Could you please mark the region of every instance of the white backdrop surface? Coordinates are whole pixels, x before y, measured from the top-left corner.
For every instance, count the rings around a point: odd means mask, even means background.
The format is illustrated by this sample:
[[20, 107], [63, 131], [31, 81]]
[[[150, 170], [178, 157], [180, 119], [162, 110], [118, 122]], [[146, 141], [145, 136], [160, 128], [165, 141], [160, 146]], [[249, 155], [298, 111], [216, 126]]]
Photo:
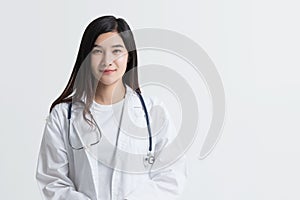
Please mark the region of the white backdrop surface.
[[300, 110], [299, 47], [300, 43], [299, 6], [297, 1], [278, 1], [262, 0], [242, 1], [234, 0], [196, 1], [160, 0], [144, 1], [133, 0], [129, 1], [32, 1], [8, 1], [2, 4], [0, 10], [1, 31], [0, 44], [2, 65], [0, 82], [1, 92], [1, 100], [0, 153], [1, 157], [0, 172], [0, 187], [1, 199], [27, 199], [36, 200], [41, 199], [35, 179], [36, 163], [45, 120], [52, 102], [62, 91], [66, 84], [74, 64], [82, 33], [90, 21], [99, 16], [109, 14], [125, 18], [133, 29], [146, 28], [160, 28], [172, 30], [185, 35], [199, 44], [208, 54], [215, 64], [223, 81], [226, 97], [226, 120], [221, 138], [212, 153], [204, 160], [197, 159], [203, 137], [201, 134], [188, 152], [189, 164], [189, 174], [188, 183], [181, 199], [232, 200], [265, 200], [300, 199], [299, 187], [300, 173], [299, 116]]

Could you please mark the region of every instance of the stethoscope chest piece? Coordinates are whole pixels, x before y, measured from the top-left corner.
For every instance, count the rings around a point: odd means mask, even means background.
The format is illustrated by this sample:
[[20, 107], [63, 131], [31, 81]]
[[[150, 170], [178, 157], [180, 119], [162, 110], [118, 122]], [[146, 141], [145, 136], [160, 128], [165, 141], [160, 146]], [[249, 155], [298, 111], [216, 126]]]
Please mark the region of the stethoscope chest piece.
[[154, 164], [155, 160], [155, 159], [154, 155], [150, 152], [148, 152], [146, 156], [144, 158], [144, 165], [147, 166], [150, 164], [150, 165]]

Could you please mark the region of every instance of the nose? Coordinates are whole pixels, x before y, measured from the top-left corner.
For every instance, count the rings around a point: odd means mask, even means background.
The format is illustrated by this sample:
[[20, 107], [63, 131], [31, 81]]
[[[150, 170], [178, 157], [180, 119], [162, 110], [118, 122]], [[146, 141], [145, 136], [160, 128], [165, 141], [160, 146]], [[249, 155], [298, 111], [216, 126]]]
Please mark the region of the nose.
[[106, 52], [105, 53], [102, 61], [102, 65], [109, 66], [111, 66], [113, 62], [113, 60], [114, 60], [112, 55], [110, 54], [112, 53]]

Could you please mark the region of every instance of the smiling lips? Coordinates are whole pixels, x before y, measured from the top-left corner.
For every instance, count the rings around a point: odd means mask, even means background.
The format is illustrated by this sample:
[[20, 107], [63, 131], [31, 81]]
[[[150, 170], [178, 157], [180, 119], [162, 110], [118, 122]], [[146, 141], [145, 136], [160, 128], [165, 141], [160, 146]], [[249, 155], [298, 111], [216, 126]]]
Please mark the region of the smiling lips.
[[103, 71], [101, 69], [100, 71], [104, 73], [102, 74], [110, 74], [116, 71], [116, 69], [107, 69]]

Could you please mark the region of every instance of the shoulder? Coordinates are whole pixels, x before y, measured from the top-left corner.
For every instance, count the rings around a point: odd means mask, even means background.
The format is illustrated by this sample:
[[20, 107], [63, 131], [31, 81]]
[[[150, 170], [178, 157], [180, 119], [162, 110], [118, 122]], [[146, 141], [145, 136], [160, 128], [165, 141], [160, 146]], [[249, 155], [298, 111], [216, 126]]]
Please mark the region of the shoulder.
[[[153, 106], [154, 107], [157, 106], [165, 107], [165, 106], [162, 100], [156, 96], [146, 94], [143, 92], [141, 92], [140, 95], [142, 98], [146, 105], [147, 109], [151, 110]], [[142, 108], [141, 102], [139, 96], [139, 94], [135, 91], [129, 86], [126, 84], [127, 91], [127, 95], [129, 102], [129, 104], [135, 107], [136, 108]]]
[[59, 103], [54, 106], [51, 111], [49, 115], [53, 117], [56, 117], [67, 116], [68, 109], [69, 105], [69, 103], [63, 102], [61, 103]]
[[166, 105], [164, 101], [160, 98], [157, 96], [155, 96], [143, 95], [146, 103], [147, 107], [152, 114], [152, 115], [156, 114], [156, 116], [159, 115], [162, 120], [161, 116], [162, 117], [166, 118], [169, 114], [168, 115], [168, 110]]
[[62, 103], [56, 104], [52, 109], [50, 113], [48, 115], [46, 119], [47, 124], [50, 125], [54, 125], [62, 129], [66, 122], [68, 114], [68, 107], [69, 103], [64, 102]]
[[[165, 108], [166, 108], [165, 104], [159, 97], [150, 95], [143, 93], [140, 94], [145, 103], [146, 107], [151, 110], [152, 108], [160, 106], [160, 107]], [[141, 106], [141, 102], [137, 93], [135, 92], [131, 94], [131, 96], [130, 100], [132, 104], [133, 105], [137, 107]]]
[[[148, 113], [150, 124], [158, 130], [165, 126], [170, 120], [170, 116], [166, 105], [162, 100], [162, 99], [157, 96], [149, 95], [144, 93], [140, 93], [145, 103], [146, 108]], [[135, 98], [130, 98], [131, 100], [130, 104], [131, 104], [132, 109], [136, 114], [137, 112], [137, 116], [144, 118], [144, 110], [141, 102], [137, 93], [134, 93], [133, 96]]]

